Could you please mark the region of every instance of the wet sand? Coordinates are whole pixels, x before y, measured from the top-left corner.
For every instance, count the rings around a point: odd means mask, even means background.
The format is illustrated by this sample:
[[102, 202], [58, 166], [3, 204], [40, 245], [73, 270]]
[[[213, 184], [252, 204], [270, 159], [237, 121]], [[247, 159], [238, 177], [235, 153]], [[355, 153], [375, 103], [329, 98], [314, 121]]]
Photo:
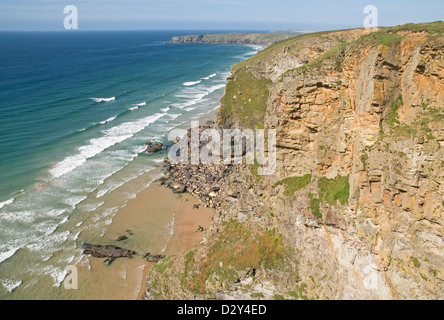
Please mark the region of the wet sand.
[[[196, 231], [200, 226], [206, 229], [210, 226], [214, 212], [212, 209], [201, 207], [194, 209], [194, 205], [198, 203], [197, 199], [188, 194], [177, 195], [165, 186], [157, 182], [153, 182], [149, 187], [142, 191], [133, 199], [129, 200], [125, 207], [121, 208], [114, 217], [112, 223], [98, 244], [111, 244], [138, 252], [132, 259], [125, 258], [117, 259], [109, 265], [104, 259], [89, 257], [79, 265], [79, 280], [83, 279], [84, 282], [79, 284], [79, 290], [83, 292], [82, 296], [87, 299], [112, 300], [133, 300], [141, 298], [145, 290], [145, 281], [150, 269], [155, 264], [147, 262], [143, 257], [148, 253], [168, 255], [179, 254], [198, 244], [202, 239], [204, 233]], [[128, 240], [116, 241], [120, 236], [127, 236]]]
[[[169, 255], [179, 254], [192, 248], [202, 240], [204, 233], [196, 231], [200, 226], [208, 230], [215, 211], [201, 206], [195, 210], [194, 205], [199, 204], [198, 200], [187, 193], [179, 195], [175, 194], [169, 189], [158, 182], [153, 182], [145, 189], [138, 193], [134, 199], [129, 200], [125, 206], [118, 210], [111, 223], [98, 244], [111, 244], [138, 252], [132, 259], [117, 259], [109, 265], [102, 259], [88, 257], [79, 266], [79, 280], [84, 278], [84, 291], [81, 296], [87, 299], [112, 300], [131, 300], [140, 299], [145, 291], [145, 283], [149, 272], [154, 263], [149, 263], [143, 258], [147, 253]], [[199, 122], [203, 124], [209, 120], [215, 121], [216, 115], [216, 109], [214, 111], [201, 117]], [[120, 236], [127, 236], [128, 240], [116, 241]], [[78, 287], [82, 291], [82, 283]], [[94, 289], [90, 288], [93, 284]]]

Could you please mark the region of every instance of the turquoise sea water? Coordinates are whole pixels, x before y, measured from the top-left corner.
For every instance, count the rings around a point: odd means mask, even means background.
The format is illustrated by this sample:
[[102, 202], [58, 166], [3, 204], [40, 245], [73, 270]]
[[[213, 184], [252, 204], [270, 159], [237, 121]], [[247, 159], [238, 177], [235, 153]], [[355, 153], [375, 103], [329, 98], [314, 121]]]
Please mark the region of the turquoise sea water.
[[[80, 248], [83, 241], [98, 239], [109, 224], [115, 212], [149, 183], [149, 172], [159, 166], [162, 155], [148, 155], [143, 152], [145, 142], [153, 140], [164, 142], [169, 131], [217, 108], [232, 65], [256, 53], [261, 48], [248, 46], [191, 44], [170, 44], [165, 42], [178, 32], [151, 32], [0, 33], [0, 299], [26, 296], [25, 292], [46, 282], [58, 287], [67, 273], [62, 268], [81, 259]], [[124, 190], [116, 196], [116, 190]], [[132, 188], [123, 188], [130, 183]]]

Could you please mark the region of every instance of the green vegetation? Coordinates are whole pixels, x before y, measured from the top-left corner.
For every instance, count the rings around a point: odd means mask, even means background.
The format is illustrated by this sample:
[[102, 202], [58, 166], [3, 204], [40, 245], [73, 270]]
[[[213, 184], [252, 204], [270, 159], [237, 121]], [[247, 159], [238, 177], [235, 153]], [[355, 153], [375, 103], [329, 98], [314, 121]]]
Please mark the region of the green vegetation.
[[319, 198], [315, 198], [313, 194], [310, 193], [310, 207], [312, 214], [316, 216], [317, 217], [322, 218], [322, 214], [320, 211], [320, 206], [321, 202]]
[[244, 36], [248, 36], [252, 39], [257, 43], [274, 43], [283, 40], [288, 39], [292, 35], [280, 34], [254, 33], [222, 33], [220, 34], [211, 34], [203, 35], [202, 40], [204, 42], [209, 42], [228, 43], [238, 39], [242, 39]]
[[253, 293], [249, 296], [251, 296], [251, 298], [256, 299], [262, 299], [266, 297], [261, 293]]
[[307, 285], [303, 283], [297, 287], [296, 288], [294, 291], [290, 291], [288, 294], [295, 299], [309, 300], [309, 299], [306, 295], [306, 289]]
[[284, 296], [277, 294], [273, 296], [273, 299], [276, 300], [285, 300]]
[[292, 177], [286, 178], [274, 184], [274, 187], [281, 185], [284, 185], [285, 187], [284, 195], [288, 196], [292, 196], [295, 192], [305, 188], [306, 187], [310, 184], [312, 178], [312, 174], [311, 173], [300, 177]]
[[411, 23], [394, 27], [382, 28], [378, 31], [374, 32], [362, 37], [357, 41], [363, 42], [367, 44], [374, 45], [385, 45], [389, 46], [399, 44], [403, 40], [404, 36], [402, 33], [403, 31], [418, 32], [427, 32], [429, 37], [433, 38], [438, 36], [442, 36], [444, 29], [444, 22], [440, 21], [435, 21], [437, 22], [427, 23], [413, 24]]
[[162, 274], [173, 265], [173, 260], [171, 260], [172, 256], [168, 256], [153, 266], [152, 270], [161, 274]]
[[416, 257], [411, 257], [411, 260], [413, 264], [416, 268], [419, 268], [421, 265], [421, 263], [420, 263], [418, 258]]
[[220, 110], [221, 121], [224, 123], [233, 116], [238, 118], [244, 128], [263, 128], [264, 124], [264, 118], [267, 106], [267, 102], [269, 95], [269, 87], [272, 82], [265, 78], [257, 78], [251, 73], [244, 68], [237, 71], [234, 76], [237, 80], [228, 82], [225, 89], [225, 93], [221, 101], [222, 104]]
[[415, 24], [411, 23], [406, 24], [390, 28], [389, 29], [390, 31], [395, 32], [403, 31], [420, 32], [424, 31], [428, 33], [429, 33], [429, 37], [442, 36], [444, 32], [444, 22], [442, 21], [434, 21], [436, 22], [426, 23], [419, 23]]
[[306, 64], [297, 68], [291, 69], [286, 71], [281, 77], [285, 77], [289, 73], [295, 71], [299, 71], [305, 74], [309, 70], [319, 65], [323, 61], [329, 59], [335, 58], [336, 64], [336, 71], [342, 71], [341, 63], [343, 59], [342, 54], [349, 44], [345, 41], [339, 39], [339, 44], [331, 49], [325, 52], [313, 60]]
[[398, 110], [403, 104], [403, 99], [402, 95], [400, 95], [390, 107], [390, 110], [389, 114], [386, 119], [386, 123], [392, 128], [396, 125], [400, 125]]
[[368, 153], [365, 151], [364, 150], [360, 158], [360, 159], [364, 166], [365, 167], [366, 167], [366, 163], [369, 158]]
[[374, 32], [369, 34], [362, 37], [361, 37], [360, 41], [367, 43], [371, 45], [385, 45], [389, 46], [397, 44], [401, 42], [403, 38], [403, 36], [402, 35], [392, 31], [382, 29], [384, 30]]
[[258, 172], [258, 169], [262, 167], [263, 166], [259, 164], [256, 158], [254, 160], [254, 164], [252, 165], [250, 165], [250, 170], [252, 174], [253, 175], [257, 177], [261, 177]]
[[350, 185], [349, 184], [349, 176], [341, 177], [343, 176], [339, 176], [334, 179], [321, 178], [319, 182], [319, 193], [321, 202], [325, 202], [335, 206], [338, 200], [342, 205], [346, 205], [348, 202]]
[[[385, 122], [388, 126], [390, 130], [390, 134], [396, 136], [404, 136], [409, 137], [417, 133], [416, 129], [406, 124], [402, 124], [399, 120], [399, 116], [398, 111], [400, 107], [404, 104], [402, 95], [400, 95], [392, 104], [390, 107], [390, 110]], [[380, 141], [384, 136], [383, 132], [380, 134]]]
[[262, 266], [265, 268], [272, 268], [281, 264], [285, 255], [286, 251], [282, 241], [282, 236], [272, 231], [255, 231], [236, 221], [232, 220], [223, 224], [223, 230], [212, 244], [208, 253], [204, 260], [199, 263], [195, 258], [194, 252], [191, 251], [186, 255], [184, 272], [182, 277], [183, 285], [192, 291], [198, 293], [204, 293], [207, 280], [212, 281], [234, 283], [238, 280], [238, 272], [250, 268], [258, 268]]

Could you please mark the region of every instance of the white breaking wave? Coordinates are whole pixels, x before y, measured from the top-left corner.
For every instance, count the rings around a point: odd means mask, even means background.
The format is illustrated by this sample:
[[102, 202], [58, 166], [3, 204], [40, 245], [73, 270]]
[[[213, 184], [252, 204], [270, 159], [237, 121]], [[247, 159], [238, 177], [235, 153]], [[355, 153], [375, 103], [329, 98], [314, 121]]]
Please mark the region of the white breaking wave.
[[108, 102], [115, 101], [116, 99], [116, 97], [104, 98], [97, 98], [94, 97], [90, 99], [92, 100], [99, 103], [102, 102]]
[[202, 80], [198, 80], [200, 81], [190, 82], [186, 82], [182, 84], [185, 86], [192, 86], [198, 84], [202, 82]]
[[128, 108], [128, 110], [133, 111], [139, 109], [139, 107], [137, 106], [132, 107]]
[[6, 206], [11, 204], [16, 200], [13, 198], [10, 199], [4, 202], [0, 202], [0, 209], [1, 209]]
[[176, 95], [176, 97], [188, 98], [188, 101], [187, 101], [183, 103], [175, 103], [171, 106], [181, 109], [194, 105], [202, 101], [202, 99], [211, 93], [217, 90], [225, 87], [225, 84], [218, 84], [220, 85], [215, 85], [210, 87], [203, 91], [198, 90], [198, 93], [194, 93], [191, 95]]
[[20, 248], [21, 247], [15, 247], [17, 248], [8, 249], [8, 251], [0, 253], [0, 263], [4, 262], [5, 261], [14, 255]]
[[208, 80], [213, 77], [217, 75], [218, 74], [214, 73], [206, 77], [202, 78], [202, 80]]
[[105, 124], [111, 122], [117, 118], [117, 116], [113, 116], [115, 117], [112, 117], [104, 121], [98, 123], [102, 124]]
[[130, 138], [135, 134], [141, 131], [166, 114], [164, 113], [158, 113], [153, 115], [143, 118], [133, 122], [126, 122], [111, 128], [104, 131], [103, 130], [104, 136], [90, 140], [88, 145], [78, 148], [78, 153], [65, 159], [54, 166], [50, 171], [53, 177], [58, 178], [72, 171], [78, 167], [83, 165], [88, 159], [93, 157], [112, 146]]
[[135, 104], [135, 106], [144, 106], [148, 103], [144, 102], [141, 102], [143, 103]]
[[169, 117], [174, 120], [175, 119], [179, 117], [180, 116], [182, 115], [180, 114], [168, 114], [168, 118]]
[[169, 111], [171, 109], [169, 107], [165, 107], [167, 108], [160, 109], [160, 111], [165, 112]]
[[9, 280], [11, 279], [5, 279], [7, 280], [2, 280], [1, 283], [9, 292], [11, 292], [22, 284], [22, 282], [21, 280], [17, 281]]

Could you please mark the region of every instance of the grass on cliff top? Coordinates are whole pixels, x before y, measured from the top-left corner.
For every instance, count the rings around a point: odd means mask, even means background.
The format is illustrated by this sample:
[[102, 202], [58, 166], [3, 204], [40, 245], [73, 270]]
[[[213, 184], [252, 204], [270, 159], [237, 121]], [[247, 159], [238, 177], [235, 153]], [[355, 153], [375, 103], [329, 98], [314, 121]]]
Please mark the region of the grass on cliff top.
[[390, 31], [397, 32], [401, 31], [420, 32], [425, 31], [432, 35], [436, 34], [441, 36], [444, 32], [444, 22], [442, 21], [434, 21], [436, 22], [424, 23], [416, 23], [418, 24], [410, 23], [389, 28], [387, 29]]
[[238, 271], [245, 271], [250, 268], [259, 268], [262, 266], [267, 269], [273, 268], [277, 266], [283, 261], [286, 251], [282, 241], [282, 236], [272, 231], [254, 231], [233, 219], [223, 224], [223, 229], [216, 240], [212, 243], [208, 253], [202, 262], [195, 259], [194, 252], [186, 254], [185, 259], [185, 266], [181, 281], [187, 288], [193, 292], [203, 294], [205, 291], [207, 280], [216, 283], [235, 283], [238, 279]]
[[312, 174], [311, 173], [300, 177], [292, 177], [286, 178], [274, 184], [274, 187], [281, 185], [284, 185], [285, 188], [284, 195], [288, 196], [292, 196], [295, 192], [300, 190], [303, 189], [310, 184], [312, 178]]
[[265, 78], [257, 78], [244, 68], [235, 73], [236, 80], [228, 81], [225, 89], [225, 93], [221, 100], [221, 107], [219, 112], [222, 124], [226, 122], [226, 121], [234, 116], [238, 118], [244, 128], [262, 129], [264, 125], [264, 119], [267, 107], [267, 102], [269, 95], [269, 87], [272, 82]]
[[232, 71], [234, 72], [248, 65], [252, 65], [259, 61], [263, 60], [272, 59], [273, 57], [273, 53], [277, 52], [281, 49], [286, 46], [293, 46], [309, 38], [315, 38], [335, 31], [321, 31], [323, 32], [318, 32], [301, 35], [296, 35], [284, 40], [275, 43], [261, 51], [252, 57], [246, 60], [240, 62], [236, 64], [232, 67]]
[[253, 38], [255, 42], [263, 42], [268, 43], [277, 42], [291, 37], [291, 35], [281, 34], [277, 34], [255, 33], [223, 33], [219, 34], [209, 34], [203, 35], [203, 41], [220, 42], [229, 42], [236, 39], [240, 37], [249, 35]]
[[398, 44], [402, 41], [405, 36], [401, 32], [427, 32], [429, 35], [429, 37], [442, 36], [444, 29], [444, 22], [440, 21], [435, 21], [437, 22], [415, 24], [411, 23], [397, 26], [393, 27], [388, 27], [380, 28], [380, 30], [371, 33], [362, 37], [357, 40], [371, 45], [385, 45], [389, 46]]

